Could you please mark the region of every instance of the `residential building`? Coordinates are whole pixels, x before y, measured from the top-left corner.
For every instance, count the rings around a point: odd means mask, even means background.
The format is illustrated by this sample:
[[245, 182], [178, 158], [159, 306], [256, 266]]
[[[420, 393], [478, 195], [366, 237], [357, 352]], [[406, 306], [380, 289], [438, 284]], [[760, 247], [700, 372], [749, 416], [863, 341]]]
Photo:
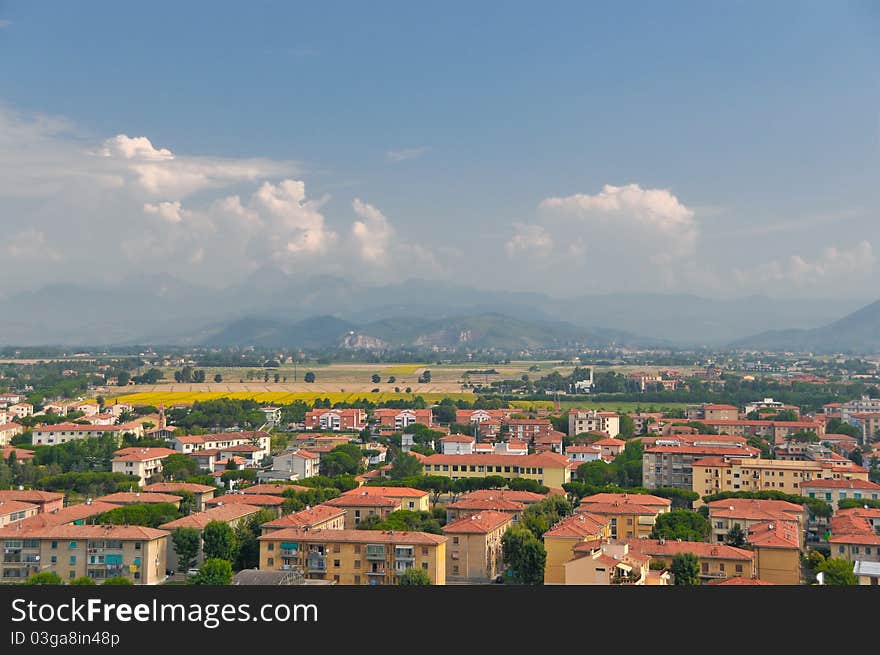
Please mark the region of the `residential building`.
[[154, 483], [143, 487], [142, 490], [148, 493], [164, 493], [175, 495], [183, 492], [187, 492], [193, 494], [195, 501], [194, 512], [202, 512], [205, 508], [205, 502], [213, 498], [217, 488], [213, 486], [192, 483], [178, 482], [163, 482], [159, 483]]
[[687, 444], [678, 441], [678, 445], [656, 445], [643, 449], [643, 486], [648, 489], [670, 487], [693, 489], [693, 463], [706, 457], [757, 458], [761, 452], [757, 449], [749, 446], [731, 445], [720, 445], [710, 441], [691, 440]]
[[853, 571], [857, 578], [859, 585], [877, 586], [880, 585], [880, 563], [857, 560], [854, 563]]
[[124, 473], [138, 478], [138, 485], [143, 486], [162, 473], [162, 461], [169, 456], [177, 454], [176, 450], [159, 447], [141, 448], [135, 447], [118, 450], [111, 464], [113, 473]]
[[0, 528], [23, 520], [38, 514], [39, 510], [38, 506], [33, 504], [14, 500], [4, 500], [0, 499]]
[[[178, 528], [190, 528], [198, 530], [201, 534], [207, 524], [213, 521], [219, 521], [227, 524], [234, 529], [239, 524], [260, 511], [260, 507], [237, 503], [212, 506], [206, 510], [192, 513], [181, 518], [159, 525], [158, 529], [172, 532]], [[179, 563], [171, 534], [167, 540], [166, 562], [169, 569], [178, 571]], [[200, 544], [195, 563], [197, 567], [205, 558]]]
[[803, 546], [804, 533], [809, 516], [806, 508], [802, 505], [779, 500], [730, 498], [721, 500], [713, 501], [708, 504], [709, 518], [712, 528], [711, 540], [716, 543], [725, 543], [729, 532], [737, 524], [746, 536], [751, 527], [759, 524], [771, 522], [776, 523], [787, 522], [795, 524], [798, 537], [798, 546]]
[[551, 421], [544, 419], [519, 419], [507, 418], [502, 423], [502, 431], [507, 433], [510, 438], [530, 442], [536, 438], [548, 435], [554, 431]]
[[279, 483], [268, 483], [266, 484], [257, 484], [238, 489], [239, 493], [247, 494], [276, 495], [280, 496], [284, 495], [285, 491], [292, 491], [297, 492], [310, 491], [312, 487], [291, 484]]
[[397, 577], [411, 568], [420, 568], [426, 571], [434, 585], [446, 585], [446, 536], [419, 532], [345, 529], [341, 530], [285, 528], [260, 536], [260, 570], [289, 570], [297, 567], [307, 578], [331, 580], [344, 585], [392, 585], [397, 583]]
[[345, 528], [345, 516], [347, 511], [343, 508], [339, 508], [324, 504], [320, 504], [301, 511], [292, 513], [261, 525], [262, 534], [267, 534], [271, 531], [288, 528], [294, 528], [315, 530], [317, 529], [340, 530]]
[[142, 424], [137, 422], [131, 422], [119, 425], [84, 425], [66, 422], [53, 425], [45, 425], [35, 426], [32, 432], [32, 445], [55, 445], [72, 441], [93, 438], [98, 438], [106, 434], [114, 436], [118, 443], [123, 434], [130, 434], [136, 437], [142, 437], [144, 433]]
[[609, 535], [611, 539], [649, 538], [658, 516], [671, 511], [671, 500], [645, 494], [630, 494], [602, 493], [582, 498], [575, 511], [601, 517], [609, 524]]
[[433, 413], [431, 409], [394, 409], [380, 408], [373, 410], [373, 417], [377, 425], [392, 428], [397, 431], [402, 430], [415, 423], [421, 424], [427, 427], [433, 427]]
[[572, 409], [569, 412], [568, 422], [569, 420], [568, 431], [569, 436], [573, 436], [579, 434], [589, 432], [599, 432], [604, 433], [609, 437], [616, 437], [620, 431], [620, 422], [619, 417], [616, 413], [600, 412], [593, 410], [586, 410]]
[[880, 509], [870, 509], [855, 508], [838, 512], [830, 521], [830, 535], [828, 539], [832, 557], [845, 559], [849, 561], [880, 562]]
[[546, 499], [548, 494], [541, 494], [532, 492], [524, 491], [488, 489], [479, 489], [465, 494], [459, 497], [459, 500], [493, 499], [494, 498], [512, 501], [520, 503], [526, 506], [540, 502]]
[[340, 497], [356, 497], [371, 496], [388, 498], [398, 502], [398, 509], [413, 511], [430, 511], [430, 492], [422, 490], [406, 487], [369, 486], [365, 485], [342, 493]]
[[856, 413], [850, 414], [848, 423], [858, 428], [861, 432], [860, 444], [866, 444], [875, 440], [880, 434], [880, 411], [868, 413]]
[[233, 504], [239, 504], [250, 505], [262, 509], [269, 509], [275, 512], [276, 516], [280, 517], [282, 511], [281, 507], [285, 499], [284, 496], [256, 494], [229, 493], [205, 501], [205, 505], [209, 508]]
[[722, 544], [712, 544], [701, 542], [678, 541], [676, 540], [634, 539], [627, 541], [631, 552], [636, 552], [651, 556], [652, 559], [662, 563], [666, 568], [670, 567], [675, 556], [680, 553], [692, 553], [698, 557], [700, 571], [699, 576], [703, 582], [719, 579], [734, 577], [756, 578], [754, 562], [755, 555], [751, 551]]
[[472, 515], [489, 511], [507, 514], [515, 524], [519, 521], [526, 506], [522, 503], [501, 497], [501, 491], [498, 496], [492, 496], [484, 498], [462, 498], [453, 503], [447, 504], [446, 508], [447, 514], [447, 524]]
[[34, 455], [34, 450], [11, 446], [0, 446], [0, 459], [7, 463], [11, 456], [14, 455], [17, 461], [28, 461], [33, 459]]
[[19, 419], [34, 415], [34, 408], [32, 404], [28, 403], [20, 403], [22, 402], [10, 405], [5, 409], [7, 413]]
[[801, 574], [801, 527], [793, 521], [771, 521], [752, 524], [748, 531], [747, 542], [754, 554], [755, 575], [761, 580], [779, 585], [798, 585], [802, 583]]
[[499, 475], [507, 479], [524, 478], [536, 480], [539, 484], [554, 488], [561, 488], [563, 484], [571, 480], [571, 463], [565, 456], [554, 453], [542, 453], [527, 455], [447, 455], [439, 454], [426, 457], [423, 462], [424, 475], [435, 475], [457, 479], [471, 477], [485, 477], [491, 475]]
[[199, 435], [190, 435], [175, 437], [171, 440], [171, 447], [184, 454], [191, 454], [198, 451], [213, 450], [224, 451], [238, 446], [249, 445], [257, 446], [258, 450], [253, 451], [252, 459], [259, 461], [270, 453], [271, 443], [271, 435], [264, 431], [239, 431]]
[[180, 505], [181, 497], [176, 495], [159, 493], [144, 493], [139, 491], [137, 492], [118, 492], [105, 495], [95, 499], [98, 502], [120, 506], [138, 504], [147, 504], [168, 503], [172, 504], [178, 509]]
[[365, 493], [360, 493], [356, 495], [343, 495], [325, 502], [324, 504], [336, 509], [345, 509], [345, 529], [356, 529], [363, 519], [375, 516], [382, 520], [389, 514], [400, 509], [400, 501], [380, 495]]
[[533, 440], [533, 442], [536, 452], [547, 450], [562, 454], [565, 435], [564, 433], [553, 430], [549, 434], [538, 437]]
[[63, 508], [65, 495], [62, 493], [37, 490], [13, 489], [15, 490], [0, 490], [0, 502], [9, 501], [16, 501], [31, 504], [36, 506], [39, 513], [47, 513], [56, 512]]
[[611, 437], [593, 442], [593, 446], [600, 448], [602, 458], [609, 461], [614, 459], [624, 450], [626, 443], [625, 441]]
[[58, 525], [31, 530], [19, 538], [2, 536], [4, 547], [2, 582], [21, 582], [37, 572], [55, 571], [65, 582], [87, 575], [99, 583], [110, 577], [126, 577], [136, 584], [150, 585], [165, 581], [168, 532], [140, 526], [100, 525]]
[[880, 500], [880, 485], [867, 480], [853, 479], [816, 479], [801, 483], [801, 494], [814, 498], [818, 498], [828, 503], [837, 511], [840, 500], [849, 499], [862, 500], [860, 499]]
[[596, 461], [602, 458], [602, 451], [599, 447], [591, 445], [576, 445], [565, 448], [565, 455], [574, 463], [578, 465], [592, 461]]
[[702, 418], [705, 420], [739, 420], [739, 411], [736, 406], [724, 404], [705, 404], [703, 407], [703, 414]]
[[[561, 584], [572, 585], [635, 585], [640, 586], [649, 584], [650, 571], [649, 566], [650, 556], [630, 551], [628, 543], [623, 542], [604, 542], [598, 545], [587, 543], [580, 544], [574, 548], [574, 557], [564, 564], [564, 580]], [[659, 584], [668, 584], [671, 575], [666, 572], [665, 576], [660, 575]]]
[[633, 420], [634, 426], [634, 431], [636, 435], [642, 434], [646, 434], [654, 432], [658, 422], [663, 417], [663, 413], [634, 413], [629, 416]]
[[12, 422], [0, 422], [0, 447], [9, 445], [13, 437], [23, 433], [24, 427], [18, 423]]
[[[749, 491], [772, 490], [793, 494], [801, 494], [801, 484], [816, 479], [856, 479], [867, 480], [868, 470], [849, 462], [838, 464], [827, 462], [770, 460], [723, 456], [714, 456], [701, 459], [693, 462], [692, 469], [693, 490], [701, 496], [711, 495], [726, 491]], [[697, 500], [695, 506], [702, 501]]]
[[474, 450], [475, 438], [461, 434], [452, 434], [439, 439], [441, 454], [446, 455], [468, 455], [473, 454]]
[[319, 475], [319, 470], [320, 456], [314, 453], [299, 449], [301, 450], [286, 450], [273, 457], [272, 469], [276, 471], [284, 471], [297, 477], [294, 479], [303, 479], [313, 477]]
[[456, 411], [456, 418], [455, 422], [459, 424], [480, 423], [487, 421], [498, 421], [499, 423], [507, 417], [513, 410], [495, 409], [497, 410], [475, 409], [461, 409]]
[[610, 538], [611, 534], [609, 522], [603, 517], [582, 512], [571, 515], [563, 519], [544, 533], [544, 545], [546, 552], [544, 579], [544, 584], [565, 584], [566, 577], [565, 564], [575, 557], [574, 548], [588, 542], [593, 543], [598, 546], [602, 541]]
[[265, 407], [261, 407], [260, 410], [265, 415], [265, 422], [271, 426], [279, 425], [282, 421], [282, 411], [280, 407], [269, 406]]
[[475, 584], [491, 582], [503, 572], [502, 536], [513, 523], [512, 516], [508, 513], [488, 510], [464, 516], [445, 525], [442, 533], [448, 537], [446, 548], [446, 569], [448, 581]]
[[872, 398], [865, 395], [856, 400], [853, 400], [840, 404], [838, 410], [841, 421], [849, 424], [854, 414], [880, 413], [880, 398]]
[[366, 411], [362, 409], [329, 409], [323, 408], [307, 411], [305, 418], [305, 429], [310, 430], [314, 429], [332, 431], [359, 431], [366, 427]]

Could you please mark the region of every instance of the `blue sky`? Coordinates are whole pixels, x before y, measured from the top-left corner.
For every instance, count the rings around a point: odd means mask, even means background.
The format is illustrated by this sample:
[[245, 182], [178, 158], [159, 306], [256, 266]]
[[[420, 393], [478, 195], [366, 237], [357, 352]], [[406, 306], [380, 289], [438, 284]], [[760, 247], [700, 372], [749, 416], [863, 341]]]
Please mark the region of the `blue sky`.
[[[5, 193], [7, 250], [0, 272], [11, 276], [34, 256], [45, 260], [33, 282], [102, 276], [70, 249], [115, 234], [119, 269], [135, 272], [158, 264], [180, 277], [204, 283], [240, 276], [267, 262], [291, 273], [326, 272], [379, 282], [415, 277], [564, 294], [611, 290], [746, 294], [871, 296], [877, 277], [880, 67], [880, 8], [870, 2], [484, 3], [315, 3], [265, 2], [40, 3], [0, 1], [0, 89], [7, 165], [21, 176]], [[152, 151], [100, 150], [115, 136], [145, 137], [203, 183], [163, 185], [146, 180], [138, 158], [165, 167]], [[80, 179], [59, 189], [36, 181], [60, 178], [51, 161]], [[259, 164], [216, 176], [218, 161]], [[282, 180], [304, 182], [304, 196], [287, 192]], [[65, 228], [78, 236], [63, 246], [55, 238]], [[236, 196], [242, 211], [217, 204]], [[81, 179], [98, 180], [88, 194]]]

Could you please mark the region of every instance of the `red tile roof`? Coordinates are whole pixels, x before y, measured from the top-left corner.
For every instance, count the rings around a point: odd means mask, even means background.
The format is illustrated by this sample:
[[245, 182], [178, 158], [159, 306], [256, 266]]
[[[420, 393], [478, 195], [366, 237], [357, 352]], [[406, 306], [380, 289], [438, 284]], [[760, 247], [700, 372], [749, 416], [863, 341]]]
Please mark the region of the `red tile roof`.
[[446, 464], [471, 465], [506, 466], [557, 468], [570, 467], [569, 459], [558, 453], [547, 452], [538, 454], [524, 455], [500, 455], [486, 454], [464, 455], [449, 455], [437, 454], [426, 457], [424, 461], [425, 465]]
[[35, 512], [39, 509], [38, 505], [14, 500], [0, 500], [0, 515], [8, 515], [17, 512], [34, 510]]
[[399, 500], [395, 500], [384, 496], [368, 494], [359, 494], [357, 495], [343, 495], [325, 502], [325, 504], [335, 507], [399, 507], [400, 503]]
[[311, 490], [311, 487], [292, 484], [285, 484], [281, 483], [277, 484], [269, 483], [253, 485], [245, 488], [239, 488], [238, 491], [247, 494], [256, 494], [283, 495], [285, 491], [291, 490], [295, 492], [302, 492]]
[[195, 528], [201, 530], [212, 521], [228, 522], [257, 513], [261, 508], [256, 506], [244, 504], [226, 504], [215, 506], [201, 512], [196, 512], [183, 517], [163, 524], [157, 527], [164, 530], [172, 530], [182, 527]]
[[107, 503], [118, 504], [163, 503], [172, 503], [178, 506], [181, 501], [181, 496], [159, 493], [123, 492], [118, 492], [100, 497], [95, 500]]
[[262, 528], [271, 528], [310, 527], [320, 524], [338, 517], [345, 517], [345, 509], [333, 507], [327, 504], [321, 504], [308, 509], [293, 513], [266, 523], [262, 524]]
[[209, 491], [216, 491], [219, 489], [213, 486], [182, 482], [162, 482], [160, 483], [154, 483], [143, 487], [143, 491], [153, 493], [171, 493], [181, 491], [185, 491], [196, 494], [205, 493]]
[[598, 516], [585, 512], [571, 515], [557, 523], [544, 534], [544, 538], [581, 538], [600, 534], [608, 522], [604, 517]]
[[486, 534], [503, 527], [503, 526], [512, 524], [513, 518], [510, 514], [491, 510], [485, 510], [478, 513], [465, 516], [444, 526], [443, 530], [444, 534], [461, 534], [465, 533], [476, 534]]
[[462, 499], [456, 502], [447, 505], [447, 509], [472, 511], [491, 510], [513, 512], [520, 512], [524, 510], [526, 506], [522, 503], [502, 498], [493, 498], [484, 498]]
[[62, 539], [66, 540], [89, 539], [144, 540], [151, 540], [168, 537], [167, 531], [141, 526], [101, 525], [57, 525], [33, 530], [27, 533], [29, 539]]
[[117, 455], [113, 459], [114, 462], [138, 461], [147, 461], [157, 459], [161, 459], [176, 454], [181, 454], [173, 449], [158, 447], [152, 447], [150, 448], [129, 448], [122, 451], [117, 451]]
[[755, 524], [749, 528], [749, 533], [747, 539], [748, 543], [755, 547], [789, 549], [800, 549], [799, 529], [796, 522], [774, 520]]
[[661, 544], [659, 540], [649, 539], [634, 539], [627, 540], [630, 550], [650, 555], [654, 557], [672, 557], [680, 553], [692, 553], [703, 559], [719, 559], [752, 561], [755, 556], [752, 552], [742, 549], [722, 544], [714, 544], [699, 542], [668, 540]]
[[854, 479], [849, 480], [841, 479], [815, 479], [810, 481], [801, 482], [801, 488], [855, 489], [861, 489], [880, 490], [880, 485], [869, 481]]
[[51, 492], [38, 490], [0, 490], [0, 501], [14, 500], [22, 502], [39, 504], [64, 499], [64, 493]]
[[370, 495], [375, 496], [383, 496], [389, 498], [423, 498], [429, 496], [429, 492], [409, 487], [381, 486], [372, 486], [366, 485], [341, 493], [343, 497]]
[[245, 504], [259, 506], [277, 506], [282, 504], [285, 500], [282, 496], [278, 496], [263, 494], [251, 494], [229, 493], [205, 501], [205, 505], [232, 504]]
[[581, 506], [597, 503], [613, 504], [618, 503], [624, 503], [635, 504], [645, 506], [656, 506], [669, 508], [672, 500], [647, 494], [609, 493], [599, 493], [590, 496], [586, 496], [580, 499]]
[[492, 498], [500, 498], [506, 500], [528, 504], [536, 503], [545, 499], [548, 495], [525, 491], [483, 489], [476, 490], [460, 496], [459, 500], [466, 500]]
[[402, 531], [355, 530], [351, 529], [336, 530], [332, 529], [312, 529], [287, 528], [274, 531], [260, 537], [259, 541], [281, 541], [321, 543], [399, 544], [438, 545], [448, 541], [448, 537], [422, 532]]

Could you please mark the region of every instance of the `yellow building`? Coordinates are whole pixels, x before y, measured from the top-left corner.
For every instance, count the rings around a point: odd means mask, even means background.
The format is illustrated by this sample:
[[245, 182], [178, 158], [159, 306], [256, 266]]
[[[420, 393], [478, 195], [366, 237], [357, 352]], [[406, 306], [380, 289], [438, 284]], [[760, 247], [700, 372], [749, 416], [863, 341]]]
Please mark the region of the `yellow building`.
[[381, 521], [389, 514], [400, 509], [400, 504], [398, 500], [376, 495], [364, 494], [362, 495], [354, 495], [340, 496], [325, 502], [324, 504], [336, 509], [341, 509], [345, 511], [345, 529], [350, 530], [356, 529], [362, 520], [377, 515]]
[[380, 496], [398, 501], [398, 509], [412, 511], [430, 511], [430, 492], [408, 487], [393, 487], [364, 485], [341, 494], [342, 497], [363, 496]]
[[[707, 457], [693, 462], [693, 490], [702, 497], [728, 491], [780, 491], [784, 493], [801, 495], [801, 484], [815, 479], [849, 480], [868, 480], [868, 470], [849, 461], [841, 462], [798, 461], [757, 459], [742, 459], [726, 457]], [[702, 501], [697, 500], [694, 506], [699, 506]]]
[[506, 479], [523, 478], [535, 480], [540, 484], [552, 488], [560, 488], [571, 480], [571, 464], [567, 457], [557, 453], [545, 452], [540, 454], [520, 455], [502, 455], [486, 454], [464, 455], [430, 455], [422, 461], [425, 475], [443, 476], [455, 479], [494, 476], [500, 476]]
[[177, 494], [185, 492], [192, 493], [195, 500], [195, 511], [198, 512], [204, 511], [206, 501], [211, 500], [218, 488], [213, 486], [181, 482], [164, 482], [160, 483], [156, 483], [143, 487], [143, 491], [150, 493], [158, 493]]
[[39, 512], [39, 506], [35, 504], [11, 500], [2, 500], [0, 503], [0, 527], [9, 525], [37, 515]]
[[671, 510], [671, 500], [646, 494], [626, 494], [602, 493], [582, 498], [575, 512], [583, 512], [602, 517], [609, 525], [611, 539], [649, 538], [658, 516]]
[[729, 498], [708, 503], [709, 517], [712, 529], [712, 540], [716, 543], [724, 543], [730, 530], [738, 523], [745, 537], [753, 525], [770, 522], [794, 522], [798, 527], [797, 532], [799, 537], [798, 544], [803, 546], [803, 533], [808, 517], [808, 512], [804, 506], [786, 501], [757, 499]]
[[261, 525], [262, 535], [277, 530], [287, 528], [331, 529], [340, 530], [345, 528], [346, 509], [334, 507], [325, 504], [321, 504], [314, 507], [287, 515]]
[[446, 585], [446, 536], [419, 532], [358, 530], [339, 530], [286, 528], [270, 532], [260, 537], [260, 570], [283, 570], [297, 568], [309, 579], [331, 580], [341, 585], [395, 585], [400, 575], [410, 568], [421, 568], [427, 572], [434, 585]]
[[801, 585], [800, 529], [798, 523], [791, 521], [770, 521], [752, 525], [748, 532], [747, 543], [754, 552], [755, 574], [758, 579], [777, 585]]
[[446, 549], [447, 562], [446, 567], [448, 580], [452, 582], [483, 583], [492, 581], [503, 571], [502, 535], [514, 524], [511, 514], [489, 510], [466, 516], [447, 524], [442, 531], [449, 538]]
[[559, 522], [543, 535], [544, 545], [546, 552], [544, 584], [565, 584], [565, 564], [574, 558], [574, 548], [587, 542], [594, 542], [597, 546], [601, 541], [610, 538], [610, 527], [608, 521], [603, 517], [581, 512], [565, 518]]
[[55, 572], [66, 582], [85, 575], [100, 583], [107, 578], [120, 576], [128, 578], [135, 584], [157, 584], [165, 580], [167, 532], [141, 526], [99, 525], [63, 525], [30, 530], [18, 537], [4, 536], [4, 559], [2, 571], [2, 582], [22, 582], [35, 573], [48, 571]]
[[644, 539], [627, 540], [631, 551], [648, 555], [654, 560], [661, 562], [668, 568], [678, 553], [693, 553], [699, 559], [700, 577], [703, 581], [733, 577], [755, 578], [754, 554], [750, 551], [721, 544], [711, 544], [702, 542]]

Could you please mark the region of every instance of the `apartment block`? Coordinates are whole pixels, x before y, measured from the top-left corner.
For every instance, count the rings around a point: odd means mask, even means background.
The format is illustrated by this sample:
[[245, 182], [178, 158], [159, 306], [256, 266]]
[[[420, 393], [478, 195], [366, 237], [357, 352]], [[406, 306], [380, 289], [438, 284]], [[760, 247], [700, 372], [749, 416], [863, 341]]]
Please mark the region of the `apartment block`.
[[673, 442], [677, 445], [665, 445], [667, 442], [657, 440], [654, 444], [663, 444], [644, 448], [643, 456], [643, 486], [648, 489], [668, 487], [687, 489], [693, 488], [693, 463], [706, 457], [757, 458], [761, 452], [757, 449], [749, 446], [731, 445], [722, 445], [712, 441], [689, 440], [689, 443]]
[[448, 538], [446, 549], [446, 569], [448, 581], [474, 584], [491, 582], [503, 572], [502, 536], [513, 523], [512, 516], [508, 513], [489, 510], [463, 516], [447, 524], [442, 531]]

